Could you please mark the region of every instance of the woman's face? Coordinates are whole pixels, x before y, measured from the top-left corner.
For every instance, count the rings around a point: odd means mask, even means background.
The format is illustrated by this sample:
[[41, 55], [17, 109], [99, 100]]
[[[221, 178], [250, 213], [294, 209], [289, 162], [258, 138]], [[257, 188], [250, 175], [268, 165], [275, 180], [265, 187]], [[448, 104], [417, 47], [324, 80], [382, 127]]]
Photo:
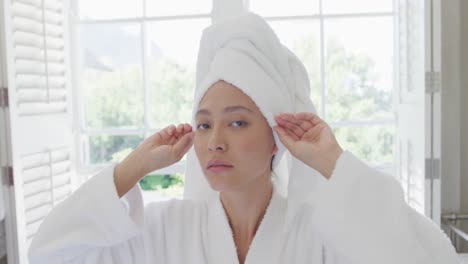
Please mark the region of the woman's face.
[[[194, 147], [203, 171], [212, 189], [221, 192], [238, 190], [260, 180], [270, 177], [270, 167], [272, 158], [277, 149], [271, 129], [266, 120], [251, 98], [234, 86], [223, 81], [218, 81], [208, 89], [201, 101], [195, 119], [196, 128], [194, 142]], [[217, 166], [209, 167], [210, 161], [219, 161], [230, 166]]]

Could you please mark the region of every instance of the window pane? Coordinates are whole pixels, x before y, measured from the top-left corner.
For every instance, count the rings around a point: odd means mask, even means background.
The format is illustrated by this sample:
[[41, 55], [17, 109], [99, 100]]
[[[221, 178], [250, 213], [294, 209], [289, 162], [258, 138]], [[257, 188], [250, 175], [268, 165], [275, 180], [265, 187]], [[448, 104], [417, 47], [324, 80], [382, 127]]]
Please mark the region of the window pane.
[[250, 0], [250, 10], [262, 16], [282, 16], [305, 15], [311, 15], [319, 13], [319, 0], [292, 0], [288, 1], [284, 0]]
[[347, 0], [322, 0], [323, 9], [323, 13], [327, 14], [331, 13], [335, 14], [346, 13], [357, 13], [380, 12], [391, 12], [393, 9], [393, 0], [355, 0], [351, 1]]
[[149, 53], [148, 51], [150, 98], [150, 121], [152, 126], [158, 128], [163, 128], [170, 124], [178, 124], [183, 122], [190, 123], [191, 119], [191, 111], [193, 96], [193, 92], [195, 85], [195, 69], [198, 49], [202, 31], [206, 27], [211, 23], [208, 19], [190, 19], [188, 20], [154, 22], [148, 23]]
[[95, 128], [116, 127], [138, 127], [143, 125], [143, 93], [142, 82], [140, 26], [135, 24], [129, 25], [114, 24], [110, 25], [82, 25], [81, 30], [82, 64], [83, 76], [82, 82], [85, 92], [85, 110], [86, 126]]
[[212, 0], [199, 0], [195, 1], [191, 0], [173, 0], [169, 1], [155, 0], [147, 0], [146, 5], [146, 16], [161, 16], [182, 15], [205, 14], [210, 14], [212, 7]]
[[180, 173], [175, 174], [151, 174], [146, 176], [139, 181], [140, 186], [143, 191], [143, 196], [146, 203], [157, 201], [167, 200], [173, 198], [183, 198], [184, 182], [184, 175]]
[[360, 159], [365, 161], [373, 166], [380, 165], [385, 163], [392, 164], [394, 163], [395, 143], [394, 145], [395, 137], [395, 126], [391, 125], [381, 126], [375, 126], [341, 127], [332, 129], [339, 143], [342, 148], [350, 151]]
[[280, 39], [280, 41], [297, 55], [299, 59], [303, 62], [308, 72], [309, 76], [311, 91], [311, 98], [319, 114], [321, 110], [320, 71], [320, 31], [318, 22], [310, 20], [288, 20], [286, 21], [270, 21], [269, 23]]
[[89, 136], [89, 147], [88, 152], [90, 164], [96, 164], [110, 162], [118, 162], [122, 160], [133, 150], [141, 143], [143, 139], [143, 135], [129, 135], [119, 136], [101, 135], [96, 136]]
[[392, 98], [393, 94], [393, 18], [353, 18], [351, 19], [334, 19], [325, 21], [326, 64], [325, 69], [327, 93], [327, 119], [333, 121], [387, 119], [393, 118]]
[[120, 18], [141, 17], [143, 14], [142, 0], [101, 0], [97, 1], [91, 0], [79, 0], [79, 10], [81, 19], [116, 19]]

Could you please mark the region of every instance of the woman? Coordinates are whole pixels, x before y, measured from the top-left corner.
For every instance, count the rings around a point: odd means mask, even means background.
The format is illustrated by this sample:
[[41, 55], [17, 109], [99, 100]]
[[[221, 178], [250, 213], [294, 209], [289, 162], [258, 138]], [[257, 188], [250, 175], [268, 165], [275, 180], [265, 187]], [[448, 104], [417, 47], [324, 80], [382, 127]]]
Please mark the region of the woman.
[[[100, 172], [83, 185], [70, 197], [52, 211], [41, 226], [32, 243], [30, 250], [30, 263], [318, 263], [335, 264], [364, 263], [458, 263], [455, 251], [446, 236], [429, 220], [406, 205], [401, 188], [396, 180], [369, 167], [339, 146], [329, 126], [314, 113], [315, 109], [308, 98], [309, 90], [307, 75], [302, 63], [282, 45], [262, 18], [250, 13], [205, 28], [200, 46], [192, 123], [168, 127], [148, 138], [123, 161]], [[168, 166], [180, 160], [188, 151], [185, 199], [154, 203], [144, 208], [137, 182], [148, 173]], [[285, 163], [288, 169], [286, 173], [280, 169]], [[284, 156], [286, 149], [293, 157]]]

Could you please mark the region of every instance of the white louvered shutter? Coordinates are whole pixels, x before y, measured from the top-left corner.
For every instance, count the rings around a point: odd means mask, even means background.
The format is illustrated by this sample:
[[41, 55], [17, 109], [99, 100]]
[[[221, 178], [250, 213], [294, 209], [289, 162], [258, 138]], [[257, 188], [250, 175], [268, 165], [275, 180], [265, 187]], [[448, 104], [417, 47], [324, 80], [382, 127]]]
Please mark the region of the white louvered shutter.
[[[440, 115], [440, 103], [437, 107], [437, 99], [432, 101], [431, 96], [438, 93], [431, 93], [432, 89], [440, 86], [437, 81], [433, 82], [432, 77], [437, 76], [431, 73], [434, 65], [434, 59], [437, 55], [441, 45], [434, 45], [435, 38], [433, 26], [439, 24], [432, 7], [439, 0], [398, 0], [397, 15], [398, 13], [397, 25], [399, 33], [397, 39], [397, 50], [399, 51], [398, 66], [399, 85], [397, 102], [398, 120], [398, 138], [399, 170], [400, 180], [405, 191], [407, 203], [440, 225], [440, 133], [435, 132], [440, 129], [440, 119], [438, 122], [436, 117]], [[440, 102], [440, 92], [438, 101]]]
[[7, 77], [9, 103], [7, 114], [9, 119], [10, 161], [14, 182], [9, 188], [8, 193], [6, 226], [7, 231], [8, 263], [28, 263], [27, 250], [38, 228], [51, 209], [68, 196], [73, 188], [74, 170], [71, 92], [68, 46], [68, 2], [61, 0], [6, 0], [2, 2], [3, 11], [2, 26], [5, 42]]

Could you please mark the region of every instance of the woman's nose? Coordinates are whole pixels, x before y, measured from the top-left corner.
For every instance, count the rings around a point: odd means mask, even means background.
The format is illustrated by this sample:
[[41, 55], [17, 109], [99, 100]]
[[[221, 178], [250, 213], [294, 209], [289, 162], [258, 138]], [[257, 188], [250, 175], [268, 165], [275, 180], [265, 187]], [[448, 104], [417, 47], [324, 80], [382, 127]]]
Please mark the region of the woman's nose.
[[210, 141], [208, 147], [210, 151], [226, 151], [226, 145], [219, 132], [213, 131], [212, 136], [211, 134]]

